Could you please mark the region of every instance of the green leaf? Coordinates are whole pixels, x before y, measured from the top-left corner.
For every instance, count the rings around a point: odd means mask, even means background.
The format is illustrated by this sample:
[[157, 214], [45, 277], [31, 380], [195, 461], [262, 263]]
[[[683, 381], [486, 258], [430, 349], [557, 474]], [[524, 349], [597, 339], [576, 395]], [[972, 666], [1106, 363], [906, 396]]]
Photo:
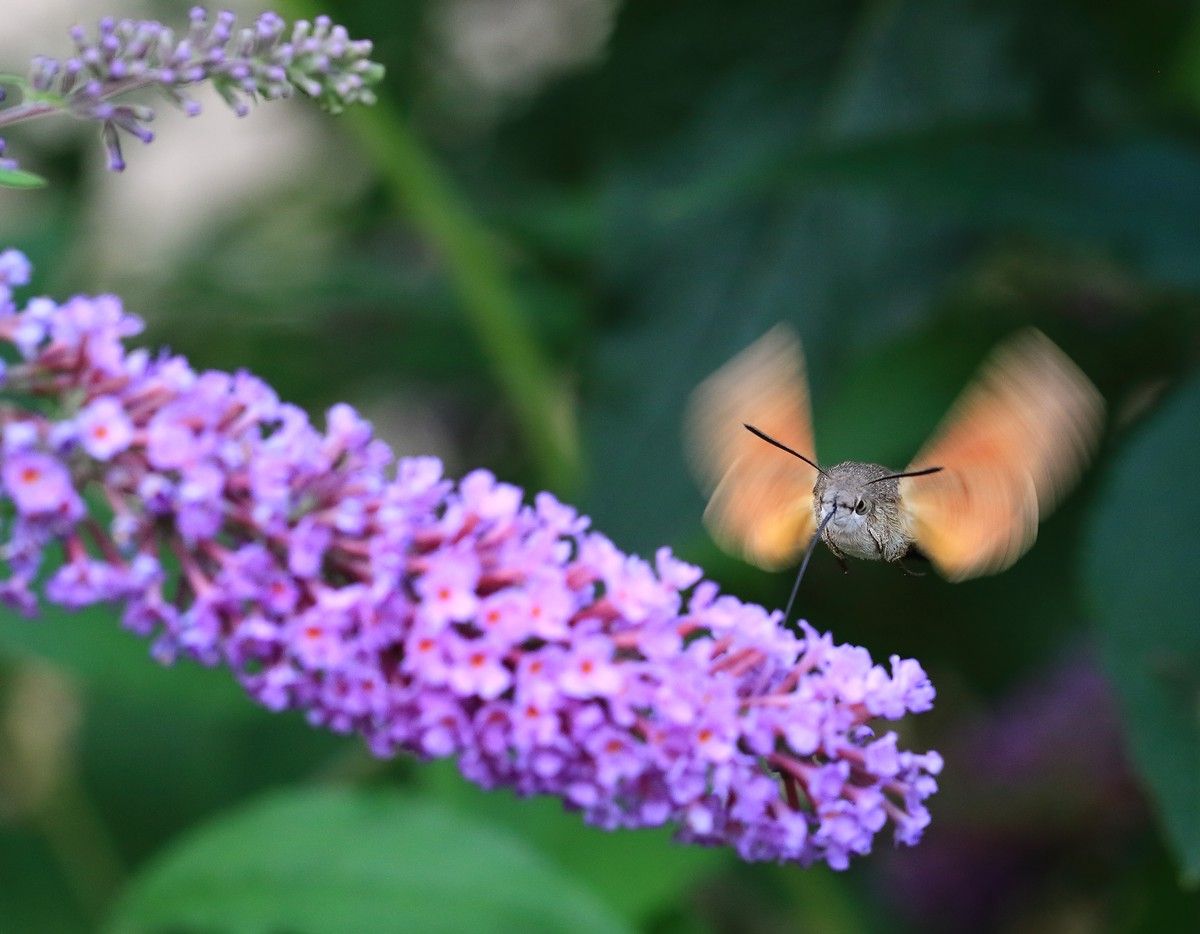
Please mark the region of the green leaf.
[[1200, 576], [1196, 572], [1196, 537], [1200, 524], [1200, 500], [1194, 478], [1200, 474], [1200, 438], [1196, 431], [1196, 414], [1200, 409], [1200, 378], [1193, 377], [1134, 438], [1113, 467], [1100, 498], [1086, 556], [1085, 572], [1092, 609], [1099, 626], [1103, 655], [1121, 702], [1134, 760], [1149, 788], [1187, 884], [1200, 884], [1200, 621]]
[[0, 187], [5, 187], [21, 189], [30, 189], [43, 187], [47, 185], [47, 180], [40, 176], [24, 170], [0, 168]]
[[575, 880], [550, 865], [516, 837], [486, 823], [445, 810], [432, 801], [391, 792], [323, 789], [286, 792], [270, 796], [188, 835], [132, 882], [107, 928], [112, 934], [165, 930], [219, 930], [225, 932], [303, 931], [307, 934], [384, 931], [459, 932], [619, 932], [629, 930]]
[[416, 780], [460, 813], [480, 816], [520, 833], [562, 869], [600, 895], [607, 904], [640, 927], [669, 911], [685, 891], [733, 861], [732, 851], [676, 844], [667, 829], [626, 830], [610, 834], [585, 824], [578, 814], [567, 811], [556, 797], [542, 796], [522, 799], [505, 790], [486, 791], [464, 780], [452, 763], [441, 762], [422, 765]]

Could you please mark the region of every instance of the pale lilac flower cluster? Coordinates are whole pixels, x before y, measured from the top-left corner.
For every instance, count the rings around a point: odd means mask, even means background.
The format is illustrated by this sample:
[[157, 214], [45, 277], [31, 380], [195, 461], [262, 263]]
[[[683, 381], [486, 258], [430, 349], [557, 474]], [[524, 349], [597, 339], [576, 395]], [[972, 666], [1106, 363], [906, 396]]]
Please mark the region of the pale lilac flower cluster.
[[[935, 692], [918, 662], [892, 657], [889, 666], [875, 665], [864, 648], [838, 644], [804, 624], [799, 635], [781, 627], [780, 615], [727, 596], [664, 548], [649, 562], [623, 553], [572, 509], [544, 492], [527, 504], [518, 489], [481, 470], [449, 482], [436, 458], [394, 459], [368, 425], [345, 404], [329, 410], [324, 432], [247, 373], [195, 372], [182, 357], [126, 349], [122, 341], [141, 327], [114, 296], [36, 299], [17, 311], [8, 287], [28, 280], [29, 263], [13, 250], [0, 255], [0, 348], [11, 347], [2, 387], [12, 401], [0, 408], [0, 504], [7, 500], [0, 599], [33, 614], [39, 597], [72, 608], [109, 600], [122, 604], [124, 625], [153, 639], [153, 655], [165, 662], [181, 656], [229, 668], [252, 697], [273, 710], [302, 709], [313, 724], [363, 735], [375, 755], [456, 756], [463, 775], [484, 787], [508, 786], [523, 795], [553, 794], [604, 829], [675, 824], [684, 841], [732, 845], [744, 858], [846, 866], [890, 822], [896, 841], [914, 844], [930, 818], [923, 802], [935, 790], [940, 756], [901, 750], [896, 733], [878, 725], [930, 707]], [[66, 558], [53, 570], [45, 562], [52, 542]]]
[[311, 23], [299, 20], [291, 29], [277, 13], [262, 13], [251, 26], [235, 29], [235, 14], [222, 10], [212, 20], [202, 7], [191, 10], [189, 27], [181, 36], [157, 21], [101, 19], [93, 39], [78, 25], [71, 30], [76, 54], [64, 60], [39, 55], [32, 62], [25, 104], [0, 112], [0, 125], [46, 113], [63, 112], [101, 124], [111, 170], [124, 169], [119, 133], [125, 132], [147, 143], [154, 137], [148, 126], [155, 113], [147, 106], [116, 101], [123, 93], [142, 88], [154, 88], [194, 116], [200, 106], [185, 93], [188, 88], [208, 80], [240, 117], [248, 111], [251, 100], [288, 98], [296, 89], [336, 113], [352, 103], [374, 103], [372, 86], [382, 78], [383, 67], [369, 59], [371, 42], [350, 39], [345, 28], [320, 15]]

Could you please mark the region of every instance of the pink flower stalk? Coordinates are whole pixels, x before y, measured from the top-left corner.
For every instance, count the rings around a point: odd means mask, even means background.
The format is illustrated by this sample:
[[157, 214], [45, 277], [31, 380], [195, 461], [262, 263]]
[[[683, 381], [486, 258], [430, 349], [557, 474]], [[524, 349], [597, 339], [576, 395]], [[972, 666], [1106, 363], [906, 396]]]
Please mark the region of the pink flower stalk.
[[[182, 358], [123, 347], [141, 325], [111, 296], [12, 305], [10, 287], [28, 281], [29, 263], [10, 250], [0, 255], [0, 348], [11, 348], [0, 386], [17, 400], [42, 397], [37, 410], [19, 402], [0, 405], [0, 503], [10, 515], [0, 535], [7, 572], [0, 599], [30, 614], [37, 609], [40, 574], [44, 599], [72, 608], [108, 601], [122, 605], [124, 626], [152, 639], [155, 658], [227, 666], [253, 699], [273, 710], [302, 709], [313, 725], [362, 735], [375, 755], [455, 756], [465, 777], [485, 787], [509, 786], [522, 795], [553, 794], [604, 829], [675, 824], [683, 841], [733, 845], [743, 858], [846, 866], [889, 823], [898, 842], [914, 844], [930, 819], [923, 800], [935, 791], [941, 757], [899, 749], [896, 733], [877, 724], [929, 709], [935, 693], [919, 663], [892, 656], [889, 667], [874, 664], [864, 648], [838, 644], [803, 623], [799, 635], [781, 627], [780, 615], [724, 594], [663, 547], [652, 562], [624, 554], [572, 509], [544, 492], [527, 504], [518, 489], [479, 469], [454, 484], [435, 458], [396, 459], [348, 405], [331, 408], [324, 432], [248, 373], [194, 372]], [[111, 517], [86, 514], [83, 490], [102, 498]], [[50, 571], [44, 558], [52, 542], [60, 546], [66, 562]]]
[[[383, 78], [383, 66], [370, 60], [371, 41], [350, 39], [345, 28], [322, 15], [291, 27], [276, 13], [264, 12], [249, 26], [236, 30], [234, 13], [224, 10], [211, 19], [201, 6], [190, 11], [188, 29], [179, 35], [159, 22], [106, 18], [100, 21], [93, 39], [78, 25], [70, 31], [76, 54], [63, 60], [40, 55], [33, 60], [22, 104], [0, 112], [0, 126], [59, 111], [100, 124], [111, 171], [124, 169], [120, 134], [127, 133], [148, 144], [154, 137], [148, 126], [155, 114], [148, 106], [118, 101], [130, 91], [153, 88], [190, 115], [199, 114], [199, 105], [186, 90], [208, 80], [239, 117], [247, 114], [250, 101], [288, 98], [298, 91], [335, 113], [354, 103], [374, 103], [373, 85]], [[0, 168], [16, 169], [14, 160], [0, 158]]]

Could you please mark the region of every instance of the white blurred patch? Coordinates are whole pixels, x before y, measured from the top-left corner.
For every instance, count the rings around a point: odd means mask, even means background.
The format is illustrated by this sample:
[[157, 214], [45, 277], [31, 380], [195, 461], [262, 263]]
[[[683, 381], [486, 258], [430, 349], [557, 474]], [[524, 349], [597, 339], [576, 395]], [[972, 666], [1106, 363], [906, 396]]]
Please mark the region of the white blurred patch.
[[550, 79], [594, 60], [601, 54], [612, 30], [619, 0], [445, 0], [434, 8], [432, 24], [439, 60], [433, 69], [453, 96], [455, 92], [480, 111], [492, 110], [506, 99], [530, 93]]
[[307, 200], [314, 189], [344, 191], [368, 171], [328, 138], [320, 121], [336, 119], [320, 114], [310, 102], [295, 100], [257, 104], [246, 117], [238, 118], [208, 87], [192, 94], [204, 108], [198, 116], [188, 117], [165, 101], [156, 105], [155, 139], [149, 146], [125, 135], [122, 148], [128, 165], [123, 173], [108, 173], [100, 144], [90, 165], [95, 191], [88, 225], [92, 229], [90, 262], [121, 275], [132, 273], [148, 275], [170, 269], [191, 244], [259, 204], [265, 212], [292, 191], [304, 189]]
[[57, 668], [41, 662], [31, 661], [18, 666], [10, 676], [0, 712], [0, 820], [26, 818], [51, 805], [71, 767], [77, 748], [77, 736], [82, 716], [81, 700], [76, 684]]
[[102, 16], [112, 15], [145, 17], [148, 6], [141, 0], [123, 0], [118, 5], [109, 0], [3, 0], [0, 9], [0, 71], [24, 74], [31, 58], [39, 54], [59, 58], [67, 57], [75, 48], [67, 32], [73, 25], [82, 25], [90, 30]]
[[372, 423], [377, 437], [389, 444], [397, 457], [435, 455], [442, 459], [449, 475], [454, 476], [467, 469], [448, 424], [452, 414], [448, 406], [436, 396], [409, 389], [400, 390], [392, 386], [385, 387], [376, 379], [367, 384], [361, 385], [348, 395], [357, 400], [362, 415]]

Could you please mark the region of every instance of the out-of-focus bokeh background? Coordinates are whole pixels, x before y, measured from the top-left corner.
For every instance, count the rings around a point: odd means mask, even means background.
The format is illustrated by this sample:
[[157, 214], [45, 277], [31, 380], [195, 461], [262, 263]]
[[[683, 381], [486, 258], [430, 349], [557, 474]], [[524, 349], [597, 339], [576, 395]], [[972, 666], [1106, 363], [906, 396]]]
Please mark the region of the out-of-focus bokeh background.
[[[1200, 10], [1181, 0], [985, 0], [662, 2], [658, 0], [339, 0], [324, 9], [375, 46], [388, 71], [380, 106], [331, 119], [299, 101], [267, 105], [237, 121], [215, 99], [192, 121], [162, 105], [154, 145], [127, 144], [128, 171], [109, 175], [93, 130], [61, 119], [9, 129], [9, 153], [53, 182], [42, 192], [0, 192], [0, 240], [34, 259], [39, 293], [116, 291], [150, 323], [146, 341], [185, 352], [197, 366], [252, 369], [314, 413], [341, 399], [358, 406], [400, 453], [438, 453], [456, 475], [476, 465], [578, 502], [622, 547], [646, 554], [668, 543], [742, 597], [780, 606], [792, 582], [720, 555], [699, 524], [703, 503], [683, 461], [680, 427], [688, 392], [711, 370], [778, 321], [791, 322], [807, 343], [820, 457], [905, 464], [993, 342], [1026, 323], [1040, 326], [1091, 375], [1109, 401], [1109, 427], [1098, 461], [1018, 566], [995, 578], [957, 585], [858, 562], [846, 577], [818, 551], [800, 597], [801, 614], [843, 640], [922, 660], [940, 692], [936, 711], [913, 722], [906, 744], [943, 750], [947, 765], [928, 837], [914, 850], [883, 847], [845, 873], [741, 864], [729, 853], [676, 847], [665, 834], [602, 834], [550, 803], [475, 791], [446, 766], [373, 762], [356, 743], [253, 708], [221, 672], [161, 668], [104, 612], [30, 622], [0, 615], [0, 930], [86, 931], [167, 852], [182, 854], [216, 898], [276, 867], [251, 864], [224, 826], [268, 796], [350, 781], [402, 789], [415, 820], [372, 841], [380, 865], [443, 867], [438, 897], [374, 907], [354, 901], [365, 867], [345, 867], [341, 930], [360, 930], [386, 910], [406, 930], [501, 929], [498, 886], [518, 916], [552, 931], [574, 916], [601, 928], [671, 932], [1200, 930], [1200, 377]], [[33, 53], [69, 54], [68, 26], [110, 13], [185, 22], [187, 2], [3, 0], [0, 71], [23, 71]], [[337, 803], [314, 792], [312, 808], [252, 813], [263, 834], [310, 834], [313, 865], [338, 878]], [[249, 881], [245, 931], [264, 928]], [[291, 0], [274, 7], [289, 19], [315, 12]]]

